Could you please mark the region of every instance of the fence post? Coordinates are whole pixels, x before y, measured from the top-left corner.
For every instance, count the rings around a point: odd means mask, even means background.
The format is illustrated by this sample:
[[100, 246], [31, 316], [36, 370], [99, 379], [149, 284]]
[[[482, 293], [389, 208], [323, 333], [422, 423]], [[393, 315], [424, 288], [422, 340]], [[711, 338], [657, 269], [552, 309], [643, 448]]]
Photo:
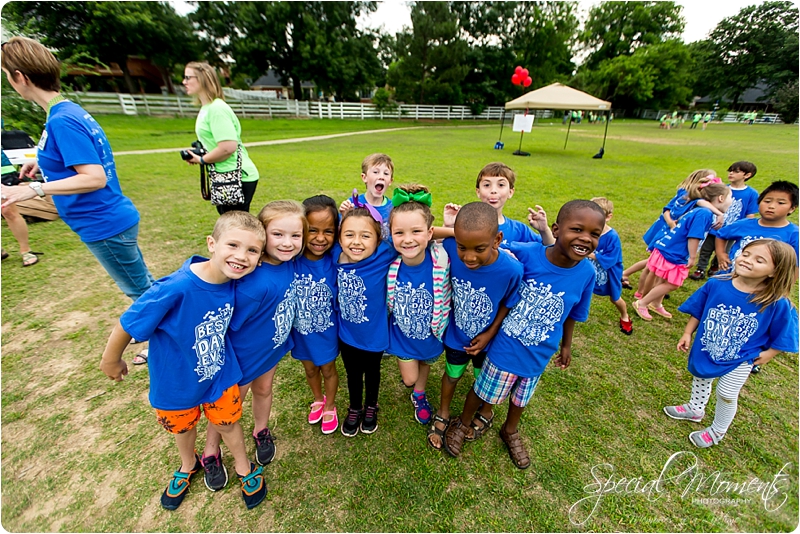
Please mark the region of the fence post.
[[323, 119], [323, 110], [322, 101], [318, 101], [317, 103], [318, 109], [318, 113], [319, 119]]
[[415, 120], [418, 120], [419, 116], [419, 105], [415, 105]]
[[294, 101], [295, 103], [295, 112], [296, 116], [299, 116], [299, 102], [296, 98]]
[[244, 100], [240, 100], [240, 106], [243, 118], [246, 118], [246, 113], [244, 104]]
[[363, 101], [360, 105], [361, 120], [364, 120], [364, 104]]
[[180, 95], [177, 95], [177, 101], [179, 113], [179, 116], [182, 117], [184, 116], [183, 113], [181, 102]]
[[148, 102], [147, 99], [146, 94], [143, 94], [142, 97], [143, 97], [143, 101], [145, 105], [146, 111], [147, 116], [151, 115]]
[[268, 113], [270, 118], [271, 120], [273, 117], [270, 100], [268, 98], [267, 100]]
[[447, 108], [447, 120], [450, 120], [451, 116], [451, 108], [449, 105]]
[[339, 102], [340, 106], [340, 119], [344, 120], [344, 115], [343, 102]]

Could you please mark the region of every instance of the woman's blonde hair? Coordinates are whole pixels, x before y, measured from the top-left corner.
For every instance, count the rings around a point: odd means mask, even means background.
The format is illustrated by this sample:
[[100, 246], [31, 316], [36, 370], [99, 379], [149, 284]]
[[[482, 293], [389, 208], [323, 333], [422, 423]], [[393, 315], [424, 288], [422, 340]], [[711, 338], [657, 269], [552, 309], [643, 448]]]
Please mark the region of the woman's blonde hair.
[[[787, 298], [794, 307], [790, 297], [793, 286], [797, 277], [797, 256], [793, 247], [783, 242], [773, 239], [757, 239], [744, 246], [740, 253], [752, 247], [761, 245], [766, 246], [774, 264], [774, 270], [773, 275], [766, 279], [762, 288], [753, 293], [749, 300], [754, 304], [762, 306], [759, 311], [763, 312], [767, 307], [783, 298]], [[720, 278], [738, 278], [734, 268], [731, 274], [725, 275]]]
[[[200, 93], [210, 102], [218, 98], [224, 101], [224, 96], [220, 82], [214, 67], [205, 62], [191, 62], [186, 64], [186, 68], [193, 70], [200, 85]], [[200, 94], [194, 94], [193, 98], [194, 104], [200, 104], [202, 100]]]
[[[395, 213], [420, 211], [425, 218], [427, 227], [431, 228], [434, 218], [429, 206], [417, 201], [411, 200], [392, 208], [389, 217], [389, 224], [390, 230]], [[410, 194], [415, 194], [421, 192], [430, 194], [430, 190], [425, 186], [420, 184], [412, 183], [397, 186], [396, 190], [402, 190]]]

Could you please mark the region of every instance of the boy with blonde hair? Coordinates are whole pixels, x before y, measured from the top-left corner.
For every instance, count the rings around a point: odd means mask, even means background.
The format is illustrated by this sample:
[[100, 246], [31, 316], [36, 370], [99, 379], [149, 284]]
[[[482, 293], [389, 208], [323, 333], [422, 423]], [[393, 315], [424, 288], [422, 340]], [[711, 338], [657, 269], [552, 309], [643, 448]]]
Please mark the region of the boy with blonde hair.
[[[389, 238], [388, 223], [389, 215], [392, 209], [392, 203], [386, 193], [393, 180], [394, 166], [392, 160], [388, 155], [381, 153], [374, 153], [364, 159], [361, 166], [361, 178], [366, 186], [366, 192], [358, 197], [359, 202], [373, 206], [382, 217], [382, 236], [384, 240]], [[342, 202], [339, 208], [340, 214], [343, 214], [355, 206], [349, 198]]]
[[196, 256], [188, 259], [178, 271], [157, 281], [121, 316], [110, 337], [102, 357], [100, 368], [112, 380], [121, 381], [128, 372], [126, 363], [120, 358], [132, 337], [149, 340], [150, 403], [155, 409], [158, 422], [174, 436], [182, 462], [161, 498], [162, 507], [169, 510], [177, 509], [187, 494], [192, 477], [204, 468], [195, 449], [198, 423], [202, 408], [208, 420], [222, 436], [234, 458], [235, 469], [241, 481], [242, 496], [248, 508], [253, 508], [265, 498], [267, 490], [261, 468], [254, 465], [247, 456], [240, 419], [242, 410], [242, 401], [237, 383], [243, 377], [236, 358], [225, 337], [234, 306], [234, 281], [254, 271], [266, 242], [265, 230], [258, 219], [246, 212], [234, 211], [224, 214], [217, 220], [212, 235], [206, 238], [211, 258]]

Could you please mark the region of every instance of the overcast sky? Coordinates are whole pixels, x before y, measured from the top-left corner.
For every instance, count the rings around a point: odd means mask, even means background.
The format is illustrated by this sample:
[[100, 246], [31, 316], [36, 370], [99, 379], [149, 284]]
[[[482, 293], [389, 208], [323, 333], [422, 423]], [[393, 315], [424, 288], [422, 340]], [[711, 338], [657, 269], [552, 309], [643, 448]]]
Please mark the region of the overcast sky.
[[[743, 7], [762, 3], [762, 0], [677, 0], [676, 4], [683, 5], [683, 15], [686, 21], [686, 26], [682, 37], [684, 42], [688, 43], [704, 39], [722, 19], [737, 14]], [[385, 32], [392, 33], [398, 32], [405, 26], [411, 26], [408, 2], [401, 0], [386, 0], [378, 2], [379, 8], [367, 17], [363, 17], [360, 21], [362, 25], [376, 29], [382, 27]], [[594, 0], [579, 0], [579, 17], [585, 17], [590, 7], [601, 2]], [[194, 8], [182, 0], [176, 0], [171, 2], [179, 13], [185, 14]]]

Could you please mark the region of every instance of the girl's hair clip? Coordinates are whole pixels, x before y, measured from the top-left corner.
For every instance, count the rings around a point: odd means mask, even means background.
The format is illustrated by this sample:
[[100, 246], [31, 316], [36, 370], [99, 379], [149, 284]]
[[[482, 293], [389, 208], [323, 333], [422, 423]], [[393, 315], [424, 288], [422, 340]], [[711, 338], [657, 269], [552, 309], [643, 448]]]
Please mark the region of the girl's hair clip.
[[358, 190], [354, 188], [351, 202], [355, 208], [363, 208], [367, 210], [375, 221], [376, 221], [380, 224], [383, 224], [383, 219], [381, 215], [376, 208], [367, 202], [361, 202], [358, 197]]
[[712, 184], [716, 183], [721, 185], [722, 181], [719, 177], [715, 176], [711, 176], [706, 182], [699, 184], [698, 188], [701, 189], [706, 187], [711, 184]]

